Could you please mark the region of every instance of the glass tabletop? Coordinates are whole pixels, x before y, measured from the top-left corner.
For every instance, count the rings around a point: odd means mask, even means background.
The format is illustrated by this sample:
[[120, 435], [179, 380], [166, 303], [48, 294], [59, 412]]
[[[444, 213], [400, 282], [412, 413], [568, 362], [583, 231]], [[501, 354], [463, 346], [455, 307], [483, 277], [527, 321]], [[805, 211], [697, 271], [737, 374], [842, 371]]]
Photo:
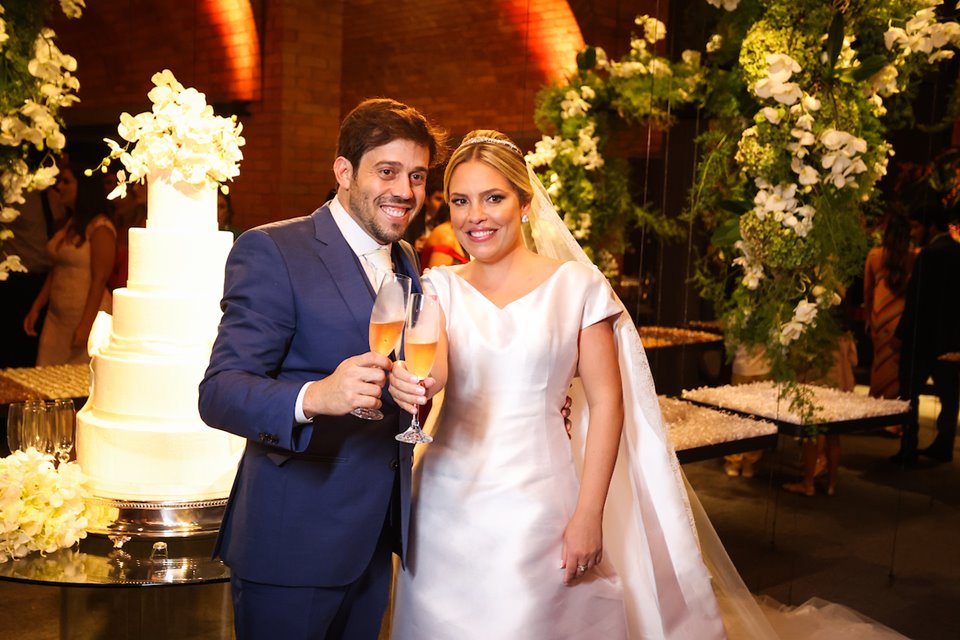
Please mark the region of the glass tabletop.
[[229, 581], [229, 569], [218, 559], [210, 558], [216, 539], [214, 535], [194, 536], [183, 538], [133, 538], [116, 550], [111, 539], [97, 535], [89, 535], [76, 546], [43, 556], [36, 552], [25, 557], [0, 564], [0, 580], [71, 587], [110, 587], [191, 585]]

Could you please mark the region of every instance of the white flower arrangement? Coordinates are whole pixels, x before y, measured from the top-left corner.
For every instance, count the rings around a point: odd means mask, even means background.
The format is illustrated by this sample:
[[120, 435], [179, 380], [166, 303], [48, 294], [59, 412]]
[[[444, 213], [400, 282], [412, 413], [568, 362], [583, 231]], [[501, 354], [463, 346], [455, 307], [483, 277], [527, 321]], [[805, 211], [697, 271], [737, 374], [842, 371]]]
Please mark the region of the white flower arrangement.
[[[14, 100], [0, 108], [0, 208], [0, 225], [11, 224], [19, 215], [18, 205], [25, 203], [24, 191], [42, 190], [54, 184], [58, 170], [51, 157], [64, 149], [66, 140], [60, 128], [58, 110], [78, 101], [79, 82], [73, 74], [77, 66], [76, 59], [60, 51], [54, 42], [55, 34], [50, 28], [41, 28], [29, 45], [29, 37], [16, 32], [22, 25], [8, 23], [4, 9], [0, 4], [0, 54], [6, 58], [7, 82], [11, 87], [21, 86], [26, 89], [26, 97], [19, 96]], [[8, 279], [10, 271], [27, 271], [17, 256], [0, 252], [0, 281]], [[84, 0], [61, 0], [61, 8], [68, 18], [79, 18], [84, 7]], [[24, 160], [33, 150], [47, 152], [39, 162], [29, 166]], [[11, 230], [0, 226], [0, 244], [13, 236]], [[12, 33], [21, 37], [11, 40]]]
[[85, 536], [89, 521], [84, 499], [87, 495], [86, 478], [76, 463], [64, 463], [55, 468], [53, 456], [39, 452], [33, 447], [25, 451], [18, 451], [0, 460], [0, 562], [23, 557], [32, 552], [51, 553], [59, 549], [72, 546]]
[[956, 22], [938, 22], [935, 7], [942, 4], [942, 0], [929, 0], [928, 6], [920, 8], [903, 27], [891, 27], [884, 33], [884, 43], [887, 49], [892, 51], [897, 46], [900, 58], [905, 58], [914, 53], [926, 54], [928, 64], [953, 57], [955, 52], [943, 49], [948, 46], [957, 46], [960, 42], [960, 25]]
[[207, 104], [205, 95], [192, 88], [186, 88], [178, 82], [171, 71], [165, 70], [151, 77], [155, 86], [147, 95], [153, 103], [151, 111], [132, 116], [125, 112], [121, 114], [117, 132], [126, 143], [123, 147], [112, 139], [104, 139], [110, 149], [110, 154], [101, 164], [102, 171], [115, 159], [120, 161], [124, 168], [117, 171], [118, 185], [107, 198], [125, 197], [128, 184], [143, 181], [149, 174], [168, 172], [171, 183], [181, 182], [196, 186], [219, 186], [226, 193], [226, 182], [239, 174], [239, 163], [243, 156], [239, 148], [246, 143], [241, 134], [243, 126], [234, 117], [228, 118], [215, 115], [212, 107]]

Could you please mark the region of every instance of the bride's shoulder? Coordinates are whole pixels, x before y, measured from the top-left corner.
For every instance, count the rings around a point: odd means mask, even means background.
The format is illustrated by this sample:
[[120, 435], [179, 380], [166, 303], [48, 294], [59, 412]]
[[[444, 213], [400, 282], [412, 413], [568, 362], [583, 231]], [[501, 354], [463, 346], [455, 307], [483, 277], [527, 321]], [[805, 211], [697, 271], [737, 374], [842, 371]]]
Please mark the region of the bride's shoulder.
[[582, 263], [575, 261], [568, 261], [562, 263], [558, 268], [558, 270], [562, 269], [568, 276], [586, 284], [590, 284], [605, 280], [604, 276], [595, 265]]

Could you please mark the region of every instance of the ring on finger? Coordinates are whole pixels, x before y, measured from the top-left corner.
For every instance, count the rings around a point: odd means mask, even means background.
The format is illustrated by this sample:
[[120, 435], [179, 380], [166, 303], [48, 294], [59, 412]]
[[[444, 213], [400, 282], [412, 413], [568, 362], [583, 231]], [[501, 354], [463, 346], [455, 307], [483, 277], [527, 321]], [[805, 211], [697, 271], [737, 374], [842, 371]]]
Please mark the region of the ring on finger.
[[587, 572], [588, 566], [583, 564], [578, 564], [577, 567], [577, 573], [580, 574]]

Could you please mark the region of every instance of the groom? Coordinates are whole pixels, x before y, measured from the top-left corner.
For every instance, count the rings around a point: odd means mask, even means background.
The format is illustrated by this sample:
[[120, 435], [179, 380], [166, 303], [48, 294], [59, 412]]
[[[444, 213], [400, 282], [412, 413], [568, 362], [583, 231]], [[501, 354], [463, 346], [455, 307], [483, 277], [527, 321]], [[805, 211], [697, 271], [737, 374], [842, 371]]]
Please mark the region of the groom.
[[[227, 259], [222, 319], [208, 369], [200, 387], [200, 411], [205, 423], [248, 439], [214, 552], [230, 567], [237, 639], [262, 638], [376, 638], [388, 597], [392, 551], [404, 555], [409, 512], [412, 447], [393, 440], [410, 419], [382, 390], [391, 360], [368, 350], [368, 324], [374, 300], [374, 265], [380, 260], [414, 279], [414, 290], [420, 291], [416, 256], [401, 237], [424, 201], [427, 171], [445, 152], [443, 136], [416, 110], [390, 99], [371, 99], [359, 104], [341, 123], [334, 172], [339, 190], [332, 200], [308, 216], [265, 225], [242, 234]], [[356, 407], [381, 407], [385, 419], [371, 422], [348, 414]]]

